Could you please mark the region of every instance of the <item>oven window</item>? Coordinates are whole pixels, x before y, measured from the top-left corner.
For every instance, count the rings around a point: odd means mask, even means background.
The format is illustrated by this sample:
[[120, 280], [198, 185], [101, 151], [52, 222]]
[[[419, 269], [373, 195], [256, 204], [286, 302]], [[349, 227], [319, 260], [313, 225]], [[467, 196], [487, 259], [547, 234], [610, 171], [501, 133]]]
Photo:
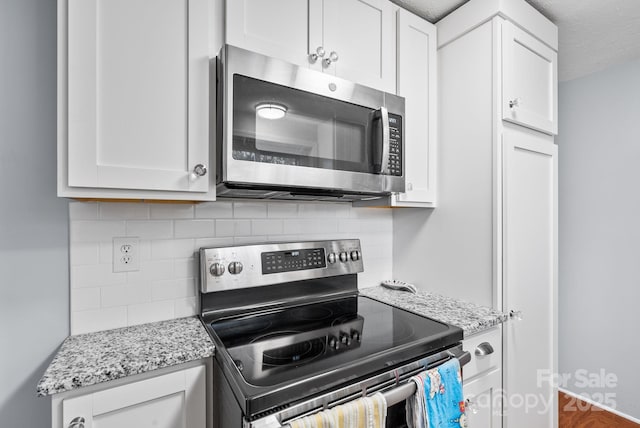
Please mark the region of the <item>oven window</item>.
[[375, 172], [372, 138], [380, 135], [378, 119], [374, 119], [374, 110], [364, 107], [236, 74], [233, 78], [233, 128], [232, 157], [237, 160], [369, 173]]

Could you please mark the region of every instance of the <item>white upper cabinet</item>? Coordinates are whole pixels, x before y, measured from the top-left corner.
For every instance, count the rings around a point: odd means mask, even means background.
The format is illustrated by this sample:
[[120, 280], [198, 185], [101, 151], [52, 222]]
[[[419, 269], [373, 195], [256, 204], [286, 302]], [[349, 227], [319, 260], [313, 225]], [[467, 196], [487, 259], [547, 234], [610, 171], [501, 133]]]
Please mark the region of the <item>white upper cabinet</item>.
[[209, 102], [210, 0], [60, 0], [59, 9], [59, 195], [77, 197], [125, 197], [157, 199], [214, 199], [209, 142]]
[[512, 122], [549, 134], [557, 135], [557, 53], [552, 49], [510, 22], [504, 22], [502, 29], [502, 47], [503, 51], [502, 64], [503, 93], [502, 102], [502, 111], [503, 119]]
[[394, 6], [387, 0], [230, 0], [226, 2], [226, 42], [239, 47], [326, 72], [351, 81], [395, 93], [395, 36], [393, 30]]
[[309, 65], [309, 0], [228, 0], [226, 4], [226, 43], [272, 57], [280, 58], [294, 64], [303, 65]]
[[405, 97], [405, 166], [406, 192], [396, 195], [392, 204], [396, 206], [434, 206], [436, 199], [436, 157], [437, 61], [437, 46], [436, 27], [428, 22], [402, 9], [398, 13], [398, 27], [397, 32], [398, 40], [397, 73], [398, 95]]

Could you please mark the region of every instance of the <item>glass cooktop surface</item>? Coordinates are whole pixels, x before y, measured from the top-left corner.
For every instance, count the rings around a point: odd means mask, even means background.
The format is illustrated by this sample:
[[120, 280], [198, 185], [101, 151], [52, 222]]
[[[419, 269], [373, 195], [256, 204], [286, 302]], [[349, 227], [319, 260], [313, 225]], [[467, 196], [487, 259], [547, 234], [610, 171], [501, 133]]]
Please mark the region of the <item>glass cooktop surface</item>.
[[248, 384], [258, 386], [271, 386], [306, 378], [367, 360], [384, 357], [385, 364], [392, 364], [393, 361], [426, 354], [451, 345], [462, 339], [461, 329], [386, 304], [360, 295], [323, 302], [282, 308], [217, 320], [209, 324], [234, 362], [238, 371]]

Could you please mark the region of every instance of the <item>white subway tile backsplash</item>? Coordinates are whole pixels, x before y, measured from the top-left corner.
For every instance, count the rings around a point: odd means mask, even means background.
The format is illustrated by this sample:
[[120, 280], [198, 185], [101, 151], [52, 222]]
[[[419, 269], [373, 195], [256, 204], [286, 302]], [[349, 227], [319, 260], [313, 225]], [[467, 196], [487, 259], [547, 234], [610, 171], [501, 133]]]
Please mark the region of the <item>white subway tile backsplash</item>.
[[251, 220], [216, 220], [216, 236], [221, 237], [226, 237], [247, 236], [251, 235]]
[[194, 206], [189, 204], [153, 204], [151, 207], [151, 219], [187, 219], [194, 218]]
[[185, 317], [195, 315], [199, 313], [199, 309], [198, 300], [196, 297], [188, 297], [190, 298], [178, 299], [174, 300], [174, 314], [176, 318]]
[[[360, 287], [377, 285], [381, 279], [391, 277], [392, 237], [392, 218], [390, 210], [361, 208], [353, 208], [347, 204], [241, 201], [204, 203], [193, 205], [176, 204], [98, 203], [70, 202], [70, 246], [72, 305], [72, 334], [81, 333], [197, 314], [199, 303], [197, 285], [199, 263], [198, 248], [280, 241], [315, 240], [342, 238], [361, 238], [366, 271], [359, 275]], [[119, 236], [135, 236], [140, 238], [139, 249], [140, 271], [114, 274], [112, 270], [112, 238]]]
[[128, 324], [127, 313], [127, 307], [121, 306], [119, 307], [105, 308], [83, 311], [72, 311], [71, 316], [71, 334], [74, 335], [123, 327], [133, 324]]
[[98, 203], [94, 202], [69, 202], [69, 216], [70, 220], [94, 220], [98, 219]]
[[194, 297], [196, 292], [195, 281], [192, 277], [191, 279], [183, 279], [165, 280], [154, 282], [152, 286], [152, 298], [154, 301], [163, 300], [167, 300], [190, 297]]
[[263, 202], [235, 202], [234, 205], [233, 214], [234, 218], [263, 218], [267, 216], [267, 205]]
[[150, 302], [152, 301], [152, 287], [149, 285], [129, 285], [109, 287], [101, 289], [101, 303], [102, 307], [122, 306]]
[[70, 247], [70, 266], [90, 265], [94, 265], [99, 263], [99, 244], [95, 242], [79, 242]]
[[173, 222], [169, 220], [149, 220], [143, 221], [134, 220], [126, 222], [126, 236], [136, 236], [145, 239], [158, 239], [173, 238]]
[[133, 220], [134, 219], [149, 219], [149, 207], [147, 204], [139, 203], [101, 203], [99, 207], [99, 214], [101, 219]]
[[195, 239], [175, 239], [173, 240], [159, 240], [151, 241], [151, 259], [157, 260], [160, 259], [165, 259], [184, 258], [193, 256], [195, 249]]
[[70, 240], [72, 243], [77, 242], [94, 242], [112, 239], [115, 236], [123, 236], [125, 233], [125, 221], [109, 221], [93, 220], [91, 221], [80, 220], [70, 222]]
[[76, 288], [71, 290], [70, 296], [71, 310], [74, 311], [82, 311], [92, 309], [97, 309], [101, 307], [100, 296], [100, 290], [99, 286], [98, 288]]
[[230, 202], [210, 202], [208, 203], [203, 203], [196, 205], [195, 210], [195, 217], [198, 218], [216, 219], [217, 218], [233, 218], [233, 204]]
[[175, 238], [187, 238], [210, 237], [215, 236], [215, 221], [208, 219], [200, 219], [196, 220], [175, 220]]
[[131, 305], [127, 306], [127, 316], [129, 325], [134, 325], [170, 319], [174, 318], [174, 307], [175, 305], [173, 300], [164, 300], [166, 301], [161, 301]]
[[98, 287], [125, 284], [126, 282], [126, 273], [113, 273], [111, 265], [98, 264], [94, 265], [72, 266], [70, 272], [72, 277], [71, 286], [72, 289], [77, 288]]
[[267, 213], [268, 217], [273, 218], [284, 218], [282, 219], [290, 218], [294, 218], [298, 216], [298, 205], [294, 203], [280, 202], [271, 202], [267, 204]]
[[260, 220], [252, 220], [251, 231], [252, 235], [277, 235], [283, 233], [283, 220], [268, 219]]

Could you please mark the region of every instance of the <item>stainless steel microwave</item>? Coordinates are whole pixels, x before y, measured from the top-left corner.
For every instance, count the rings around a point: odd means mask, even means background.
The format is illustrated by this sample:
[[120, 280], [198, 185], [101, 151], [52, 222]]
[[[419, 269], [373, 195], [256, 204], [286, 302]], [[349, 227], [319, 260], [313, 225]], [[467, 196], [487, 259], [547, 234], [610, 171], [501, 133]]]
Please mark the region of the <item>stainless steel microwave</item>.
[[231, 46], [225, 45], [217, 58], [217, 110], [216, 135], [217, 193], [218, 197], [281, 199], [299, 199], [348, 201], [374, 198], [405, 190], [404, 158], [404, 98], [350, 82], [331, 75]]

